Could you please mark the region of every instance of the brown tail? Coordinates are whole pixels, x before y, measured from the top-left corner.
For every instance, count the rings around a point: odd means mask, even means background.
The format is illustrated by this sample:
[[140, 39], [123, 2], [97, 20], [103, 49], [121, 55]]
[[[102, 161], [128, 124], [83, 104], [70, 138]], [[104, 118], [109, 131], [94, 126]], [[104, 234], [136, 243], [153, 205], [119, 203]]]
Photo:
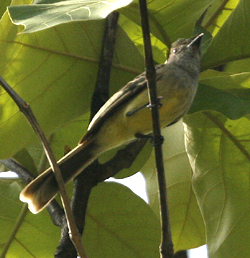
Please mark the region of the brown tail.
[[[59, 190], [53, 171], [49, 168], [40, 175], [24, 188], [20, 195], [20, 200], [29, 204], [29, 208], [33, 213], [37, 213], [41, 211], [55, 196]], [[85, 168], [97, 158], [95, 154], [97, 147], [94, 141], [89, 141], [83, 143], [75, 148], [58, 162], [65, 184], [70, 181], [77, 175], [82, 172], [84, 168]]]

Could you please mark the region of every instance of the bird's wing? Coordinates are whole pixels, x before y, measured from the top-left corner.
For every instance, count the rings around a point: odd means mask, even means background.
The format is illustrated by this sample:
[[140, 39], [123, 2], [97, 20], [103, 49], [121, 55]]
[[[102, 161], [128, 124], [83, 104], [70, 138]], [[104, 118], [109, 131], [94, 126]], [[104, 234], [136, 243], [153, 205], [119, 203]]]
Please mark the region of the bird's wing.
[[[112, 114], [118, 108], [124, 103], [139, 93], [147, 88], [146, 78], [145, 76], [145, 72], [141, 73], [143, 74], [138, 75], [135, 79], [131, 81], [122, 88], [109, 99], [100, 109], [96, 114], [90, 123], [88, 130], [79, 143], [80, 144], [86, 140], [89, 137], [97, 130], [98, 130], [105, 119]], [[166, 64], [161, 64], [156, 66], [157, 80], [160, 75], [159, 73], [157, 73], [161, 67], [165, 65]]]

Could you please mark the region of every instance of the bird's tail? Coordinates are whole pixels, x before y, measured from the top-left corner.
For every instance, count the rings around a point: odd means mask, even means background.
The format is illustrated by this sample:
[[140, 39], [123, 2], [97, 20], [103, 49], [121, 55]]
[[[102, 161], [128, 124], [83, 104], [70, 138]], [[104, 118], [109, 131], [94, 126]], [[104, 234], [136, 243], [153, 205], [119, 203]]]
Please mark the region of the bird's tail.
[[[20, 200], [28, 203], [31, 212], [36, 213], [40, 212], [55, 196], [59, 190], [54, 174], [51, 168], [49, 168], [27, 185], [23, 190], [20, 195]], [[61, 173], [65, 183], [71, 181], [74, 177], [80, 173], [91, 163], [97, 158], [95, 154], [98, 148], [93, 140], [88, 140], [78, 146], [70, 152], [65, 156], [58, 162]]]

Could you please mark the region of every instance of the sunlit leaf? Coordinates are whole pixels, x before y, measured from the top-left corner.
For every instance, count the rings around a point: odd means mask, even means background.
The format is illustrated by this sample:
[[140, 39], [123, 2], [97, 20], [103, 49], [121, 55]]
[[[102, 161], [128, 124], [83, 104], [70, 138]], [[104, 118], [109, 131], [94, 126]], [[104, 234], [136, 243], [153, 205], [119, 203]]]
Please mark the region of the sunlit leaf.
[[214, 113], [208, 113], [209, 115], [198, 113], [186, 117], [185, 121], [187, 125], [185, 130], [187, 151], [188, 151], [193, 171], [193, 181], [194, 189], [206, 226], [206, 234], [209, 253], [209, 258], [240, 257], [250, 257], [250, 248], [246, 239], [250, 238], [250, 217], [249, 213], [250, 205], [249, 199], [250, 193], [249, 183], [250, 179], [250, 161], [250, 149], [249, 140], [250, 136], [249, 129], [250, 124], [249, 119], [245, 117], [235, 121], [227, 119], [221, 115]]
[[29, 33], [38, 31], [46, 29], [54, 26], [60, 24], [74, 21], [91, 20], [102, 19], [106, 17], [112, 11], [122, 7], [129, 4], [133, 0], [109, 0], [105, 1], [99, 0], [76, 0], [54, 1], [44, 0], [42, 1], [36, 1], [37, 4], [26, 5], [12, 6], [8, 8], [12, 21], [17, 25], [25, 25], [25, 30], [23, 31]]
[[[92, 94], [95, 83], [99, 59], [101, 48], [104, 25], [103, 21], [94, 21], [86, 23], [74, 23], [62, 25], [56, 28], [52, 28], [38, 33], [16, 35], [19, 31], [18, 27], [12, 24], [5, 14], [0, 23], [1, 30], [0, 37], [0, 46], [5, 55], [1, 55], [0, 70], [1, 75], [30, 105], [42, 128], [48, 136], [55, 132], [80, 116], [89, 112], [89, 108]], [[0, 128], [1, 134], [0, 145], [6, 147], [0, 149], [0, 158], [7, 158], [11, 156], [22, 148], [32, 146], [37, 140], [31, 128], [14, 103], [3, 89], [0, 87]], [[133, 44], [123, 31], [119, 27], [111, 79], [111, 92], [112, 94], [143, 70], [143, 59]], [[84, 135], [84, 128], [78, 135]], [[53, 118], [49, 116], [53, 114]]]
[[[92, 255], [90, 256], [95, 258], [104, 257], [112, 257], [116, 258], [125, 257], [146, 257], [150, 258], [154, 257], [158, 257], [159, 253], [160, 233], [160, 225], [157, 217], [143, 200], [126, 187], [116, 183], [102, 183], [93, 189], [88, 207], [85, 236], [84, 234], [83, 241], [86, 246], [86, 251]], [[109, 244], [112, 243], [112, 248], [106, 248], [111, 245]]]
[[[248, 58], [250, 54], [250, 46], [248, 43], [250, 40], [249, 30], [250, 16], [248, 15], [250, 11], [250, 2], [247, 0], [241, 0], [237, 6], [214, 37], [206, 53], [203, 55], [202, 64], [203, 69], [211, 68], [225, 63], [231, 61], [239, 59]], [[216, 53], [216, 56], [215, 56], [211, 53]]]
[[218, 32], [230, 15], [239, 2], [239, 0], [226, 0], [228, 1], [220, 0], [215, 0], [208, 9], [207, 8], [206, 14], [202, 22], [202, 26], [206, 28], [213, 36]]
[[[157, 39], [162, 41], [166, 45], [170, 47], [171, 43], [179, 38], [191, 37], [195, 24], [202, 14], [206, 9], [214, 0], [206, 0], [202, 1], [196, 0], [180, 0], [176, 1], [170, 0], [155, 0], [153, 1], [149, 1], [148, 4], [150, 24], [150, 31]], [[137, 10], [139, 6], [133, 3], [125, 8], [118, 10], [123, 14], [131, 20], [139, 25], [140, 25], [140, 18]]]

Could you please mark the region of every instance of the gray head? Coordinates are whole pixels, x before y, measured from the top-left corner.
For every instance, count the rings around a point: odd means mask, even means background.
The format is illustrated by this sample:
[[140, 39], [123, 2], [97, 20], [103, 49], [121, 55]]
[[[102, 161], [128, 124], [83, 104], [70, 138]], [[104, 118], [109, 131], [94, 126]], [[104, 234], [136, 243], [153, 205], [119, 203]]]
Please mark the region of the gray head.
[[171, 48], [169, 57], [167, 63], [171, 65], [171, 63], [179, 66], [186, 70], [190, 71], [191, 72], [198, 72], [196, 71], [200, 69], [200, 45], [203, 34], [203, 33], [191, 39], [182, 39], [184, 38], [179, 39], [173, 43]]

